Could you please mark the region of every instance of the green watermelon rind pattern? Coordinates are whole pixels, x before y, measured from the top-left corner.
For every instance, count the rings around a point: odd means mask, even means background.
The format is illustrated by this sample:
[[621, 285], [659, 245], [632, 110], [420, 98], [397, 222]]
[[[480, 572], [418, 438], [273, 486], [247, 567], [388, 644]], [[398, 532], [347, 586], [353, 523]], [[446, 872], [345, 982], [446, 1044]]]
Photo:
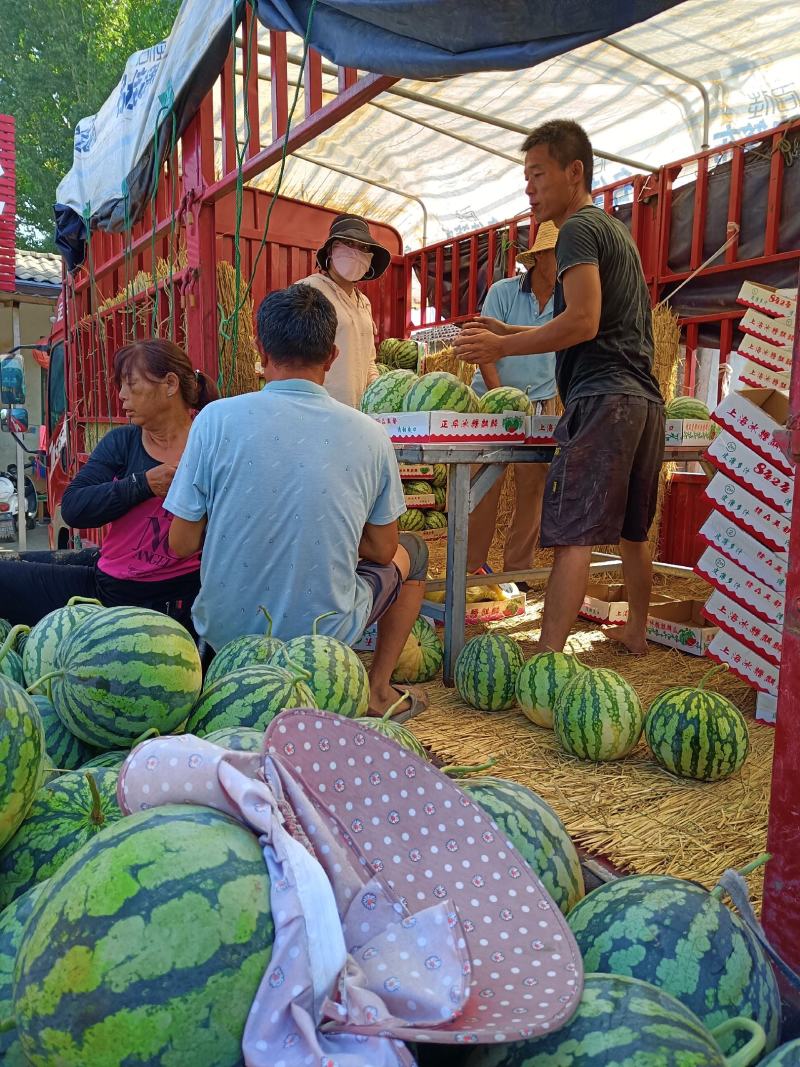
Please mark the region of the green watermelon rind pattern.
[[60, 666], [60, 653], [67, 638], [74, 629], [91, 614], [104, 610], [100, 605], [86, 604], [76, 604], [55, 609], [39, 620], [30, 631], [23, 654], [23, 668], [27, 686], [31, 685], [39, 679], [52, 672]]
[[479, 399], [480, 411], [489, 414], [502, 414], [507, 411], [518, 411], [524, 414], [532, 414], [533, 406], [527, 394], [521, 390], [514, 387], [501, 386], [485, 392]]
[[414, 622], [408, 639], [391, 676], [392, 682], [421, 683], [434, 679], [441, 669], [443, 660], [443, 648], [434, 628], [425, 619], [419, 618]]
[[191, 712], [185, 728], [186, 733], [201, 737], [223, 728], [246, 727], [263, 730], [284, 708], [315, 707], [313, 692], [289, 669], [281, 669], [273, 663], [254, 667], [246, 667], [225, 675], [204, 690]]
[[574, 656], [561, 652], [544, 652], [535, 655], [525, 662], [517, 678], [515, 693], [517, 701], [524, 715], [535, 724], [553, 730], [553, 708], [557, 694], [567, 681], [585, 669]]
[[524, 656], [518, 643], [509, 637], [495, 634], [483, 634], [468, 641], [457, 657], [454, 674], [455, 686], [463, 699], [476, 709], [493, 712], [506, 709], [514, 705], [516, 680], [524, 661]]
[[656, 761], [666, 770], [678, 776], [705, 781], [719, 781], [737, 772], [747, 759], [750, 744], [748, 727], [742, 714], [729, 700], [717, 693], [691, 687], [678, 687], [660, 694], [652, 703], [645, 718], [644, 731], [647, 743]]
[[223, 646], [213, 659], [206, 673], [204, 684], [204, 690], [225, 675], [239, 669], [267, 664], [284, 643], [277, 638], [265, 635], [245, 635], [234, 639]]
[[362, 397], [360, 407], [362, 412], [371, 415], [385, 414], [401, 411], [404, 397], [414, 383], [418, 380], [416, 374], [411, 370], [397, 369], [390, 370], [368, 385]]
[[288, 669], [296, 668], [307, 672], [311, 676], [303, 681], [313, 695], [316, 708], [352, 718], [365, 714], [369, 706], [369, 680], [366, 670], [356, 654], [351, 648], [335, 638], [323, 635], [309, 636], [293, 638], [273, 657], [272, 664]]
[[[596, 888], [570, 912], [568, 922], [580, 949], [587, 970], [621, 974], [654, 984], [677, 998], [710, 1029], [738, 1016], [752, 1018], [765, 1029], [768, 1051], [776, 1046], [781, 1024], [780, 992], [768, 958], [738, 916], [699, 885], [669, 876], [629, 876]], [[744, 1041], [738, 1032], [720, 1040], [724, 1052], [729, 1055]]]
[[263, 751], [264, 731], [248, 727], [229, 727], [222, 728], [205, 735], [205, 740], [227, 749], [235, 751], [258, 752]]
[[39, 712], [44, 732], [46, 751], [53, 767], [65, 770], [77, 769], [99, 754], [99, 750], [87, 744], [71, 733], [58, 716], [54, 707], [47, 697], [33, 694], [32, 698]]
[[[15, 1011], [20, 1042], [33, 1067], [120, 1067], [121, 1063], [175, 1067], [240, 1067], [242, 1036], [247, 1015], [270, 959], [273, 935], [268, 875], [257, 837], [228, 816], [206, 807], [173, 805], [133, 814], [92, 838], [51, 880], [47, 891], [34, 908], [17, 961], [15, 976]], [[85, 978], [83, 989], [64, 977], [77, 969]]]
[[[13, 1012], [13, 978], [15, 962], [23, 937], [24, 931], [35, 904], [48, 884], [44, 881], [39, 883], [19, 897], [0, 914], [0, 1021], [9, 1018]], [[0, 1032], [0, 1062], [5, 1067], [24, 1067], [26, 1062], [15, 1031]]]
[[605, 668], [584, 670], [565, 683], [558, 692], [554, 708], [554, 732], [561, 747], [568, 753], [583, 759], [601, 761], [620, 759], [629, 754], [636, 746], [642, 734], [644, 714], [636, 692], [624, 678], [616, 672]]
[[462, 413], [474, 413], [478, 411], [478, 399], [473, 390], [454, 375], [443, 371], [436, 371], [423, 375], [412, 386], [404, 397], [402, 410], [407, 412], [426, 411], [452, 411]]
[[26, 816], [34, 800], [40, 781], [46, 752], [44, 733], [40, 715], [31, 697], [19, 685], [0, 675], [0, 849], [11, 839]]
[[426, 518], [422, 509], [414, 508], [410, 508], [399, 516], [398, 523], [399, 531], [414, 532], [424, 529], [426, 524]]
[[800, 1067], [800, 1037], [780, 1046], [773, 1051], [763, 1059], [758, 1061], [759, 1067]]

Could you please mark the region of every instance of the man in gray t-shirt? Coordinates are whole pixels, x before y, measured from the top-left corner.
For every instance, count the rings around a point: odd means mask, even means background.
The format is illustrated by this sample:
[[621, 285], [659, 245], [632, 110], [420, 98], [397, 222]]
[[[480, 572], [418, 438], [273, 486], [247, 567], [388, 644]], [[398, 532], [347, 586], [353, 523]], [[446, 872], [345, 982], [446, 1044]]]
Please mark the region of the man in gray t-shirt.
[[378, 641], [370, 671], [370, 713], [381, 714], [400, 700], [395, 717], [402, 721], [428, 704], [424, 691], [413, 686], [393, 687], [390, 678], [422, 603], [427, 569], [427, 545], [413, 533], [398, 533], [397, 519], [406, 509], [394, 448], [383, 427], [367, 416], [331, 398], [322, 383], [335, 358], [336, 313], [328, 298], [308, 285], [297, 285], [269, 294], [258, 309], [258, 328], [268, 382], [262, 391], [216, 401], [197, 414], [164, 507], [175, 516], [170, 529], [170, 549], [181, 557], [202, 549], [201, 588], [192, 611], [197, 632], [216, 651], [235, 637], [263, 632], [262, 604], [272, 614], [274, 635], [283, 640], [308, 634], [319, 616], [318, 631], [352, 645], [371, 622], [378, 623]]
[[509, 357], [556, 351], [556, 381], [565, 410], [554, 434], [558, 445], [546, 479], [540, 544], [556, 551], [546, 595], [540, 643], [543, 649], [562, 650], [580, 608], [587, 587], [592, 546], [619, 543], [629, 604], [629, 622], [614, 635], [632, 654], [646, 654], [646, 622], [652, 583], [652, 567], [647, 540], [656, 509], [659, 477], [664, 451], [664, 406], [659, 387], [652, 373], [653, 345], [649, 296], [637, 250], [625, 226], [592, 204], [591, 189], [593, 154], [586, 132], [577, 123], [556, 119], [537, 128], [524, 141], [526, 190], [538, 223], [551, 219], [559, 228], [553, 320], [542, 327], [519, 328], [481, 317], [466, 326], [456, 343], [456, 353], [466, 361], [485, 364]]

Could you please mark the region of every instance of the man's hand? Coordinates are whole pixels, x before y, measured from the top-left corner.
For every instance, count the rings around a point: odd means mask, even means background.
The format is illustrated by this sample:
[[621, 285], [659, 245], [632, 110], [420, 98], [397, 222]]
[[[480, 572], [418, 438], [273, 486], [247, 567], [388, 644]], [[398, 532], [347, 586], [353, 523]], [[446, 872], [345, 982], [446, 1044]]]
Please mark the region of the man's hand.
[[169, 490], [176, 472], [177, 467], [167, 464], [162, 464], [147, 471], [145, 476], [149, 486], [154, 495], [161, 498], [165, 498]]
[[513, 332], [505, 322], [489, 316], [477, 315], [468, 321], [465, 328], [474, 325], [480, 326], [498, 336], [505, 336]]
[[502, 338], [495, 333], [477, 324], [469, 323], [461, 332], [454, 342], [454, 353], [460, 360], [480, 365], [491, 364], [504, 357]]

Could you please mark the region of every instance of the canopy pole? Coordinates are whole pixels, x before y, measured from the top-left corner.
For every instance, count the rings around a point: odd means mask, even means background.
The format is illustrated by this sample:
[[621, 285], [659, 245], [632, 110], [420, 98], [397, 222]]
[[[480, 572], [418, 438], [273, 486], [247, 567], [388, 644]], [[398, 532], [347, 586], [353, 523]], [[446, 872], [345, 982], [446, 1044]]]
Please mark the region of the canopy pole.
[[703, 127], [701, 151], [709, 149], [710, 120], [710, 97], [704, 85], [698, 80], [670, 66], [652, 58], [626, 45], [609, 38], [601, 38], [602, 42], [625, 53], [634, 58], [697, 88], [701, 95], [703, 104]]
[[417, 203], [421, 209], [423, 216], [423, 238], [422, 247], [426, 247], [427, 241], [428, 214], [425, 204], [419, 197], [372, 178], [367, 178], [334, 164], [318, 160], [301, 152], [295, 152], [291, 155], [313, 165], [327, 169], [364, 183], [376, 186], [389, 192]]

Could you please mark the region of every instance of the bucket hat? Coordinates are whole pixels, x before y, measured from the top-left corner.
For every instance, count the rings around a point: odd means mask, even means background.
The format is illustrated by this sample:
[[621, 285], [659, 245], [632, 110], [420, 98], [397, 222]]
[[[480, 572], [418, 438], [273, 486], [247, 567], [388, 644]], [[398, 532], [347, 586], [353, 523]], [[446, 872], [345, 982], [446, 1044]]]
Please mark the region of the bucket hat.
[[327, 270], [332, 243], [338, 239], [346, 239], [356, 241], [365, 246], [374, 256], [369, 270], [362, 280], [373, 280], [381, 276], [387, 269], [391, 261], [391, 252], [374, 239], [365, 220], [360, 216], [349, 214], [343, 214], [336, 217], [331, 225], [328, 237], [316, 254], [316, 262], [321, 271]]
[[534, 265], [536, 253], [547, 250], [555, 249], [559, 231], [553, 222], [548, 220], [541, 223], [537, 228], [534, 243], [529, 249], [517, 255], [517, 259], [527, 270]]
[[278, 714], [266, 729], [262, 753], [229, 751], [191, 734], [143, 741], [128, 757], [118, 780], [119, 808], [127, 814], [155, 804], [202, 803], [231, 815], [258, 835], [270, 877], [275, 937], [271, 959], [248, 1018], [242, 1045], [248, 1067], [273, 1067], [277, 1048], [286, 1067], [332, 1062], [341, 1067], [405, 1067], [413, 1063], [402, 1043], [493, 1044], [546, 1034], [563, 1026], [578, 1008], [583, 982], [581, 957], [566, 921], [532, 870], [489, 816], [449, 778], [396, 743], [348, 718], [313, 709], [290, 709]]

